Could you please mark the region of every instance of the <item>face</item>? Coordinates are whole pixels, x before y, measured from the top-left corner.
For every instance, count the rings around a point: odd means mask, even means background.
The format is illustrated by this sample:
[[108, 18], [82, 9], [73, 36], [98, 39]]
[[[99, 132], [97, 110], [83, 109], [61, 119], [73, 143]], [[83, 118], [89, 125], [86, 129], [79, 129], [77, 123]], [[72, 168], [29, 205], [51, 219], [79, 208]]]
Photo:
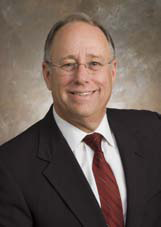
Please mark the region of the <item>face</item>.
[[[116, 63], [114, 59], [111, 64], [108, 64], [112, 57], [110, 53], [110, 50], [108, 42], [103, 32], [97, 27], [84, 22], [72, 22], [61, 28], [57, 33], [54, 39], [51, 53], [51, 63], [58, 65], [65, 65], [65, 69], [69, 67], [74, 63], [78, 63], [79, 65], [75, 70], [68, 72], [58, 67], [51, 67], [44, 63], [43, 66], [43, 75], [49, 90], [51, 90], [53, 96], [55, 111], [65, 120], [80, 128], [84, 129], [86, 131], [90, 131], [90, 124], [98, 125], [105, 113], [108, 101], [111, 95], [112, 87], [116, 74]], [[91, 69], [98, 69], [96, 65], [102, 63], [98, 70], [92, 70], [87, 67], [92, 65]]]

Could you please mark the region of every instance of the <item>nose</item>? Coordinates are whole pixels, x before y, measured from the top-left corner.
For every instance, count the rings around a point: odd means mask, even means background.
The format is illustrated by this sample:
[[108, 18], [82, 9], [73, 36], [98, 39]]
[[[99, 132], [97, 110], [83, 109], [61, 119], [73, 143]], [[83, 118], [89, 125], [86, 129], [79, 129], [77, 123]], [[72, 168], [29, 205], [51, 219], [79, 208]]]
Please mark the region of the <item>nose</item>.
[[78, 83], [87, 83], [89, 80], [89, 75], [88, 71], [87, 66], [86, 64], [81, 63], [77, 65], [77, 69], [74, 74], [75, 81]]
[[77, 66], [77, 70], [80, 66], [84, 66], [87, 70], [88, 68], [88, 64], [86, 63], [78, 63]]

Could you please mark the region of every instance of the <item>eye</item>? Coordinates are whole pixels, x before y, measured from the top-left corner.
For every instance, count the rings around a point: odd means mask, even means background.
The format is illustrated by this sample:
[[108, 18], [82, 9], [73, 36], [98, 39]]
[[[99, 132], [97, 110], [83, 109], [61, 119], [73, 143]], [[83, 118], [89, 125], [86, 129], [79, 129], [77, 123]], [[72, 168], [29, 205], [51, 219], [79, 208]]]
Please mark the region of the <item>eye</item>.
[[68, 71], [72, 71], [75, 67], [76, 63], [64, 63], [66, 64], [62, 64], [61, 67], [62, 69]]
[[100, 62], [96, 61], [92, 61], [88, 63], [89, 68], [93, 70], [98, 70], [104, 65]]
[[99, 65], [101, 63], [94, 61], [90, 62], [91, 65]]

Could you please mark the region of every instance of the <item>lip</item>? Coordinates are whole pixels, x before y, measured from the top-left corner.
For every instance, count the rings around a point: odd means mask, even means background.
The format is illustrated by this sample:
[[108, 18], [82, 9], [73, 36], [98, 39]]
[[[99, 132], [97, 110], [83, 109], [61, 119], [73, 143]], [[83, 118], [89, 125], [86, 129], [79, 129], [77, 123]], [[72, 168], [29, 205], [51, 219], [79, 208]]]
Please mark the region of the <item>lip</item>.
[[85, 91], [70, 91], [69, 93], [73, 95], [73, 96], [77, 96], [84, 97], [89, 96], [95, 93], [97, 90], [89, 90]]
[[78, 104], [86, 104], [90, 105], [89, 104], [94, 102], [96, 97], [97, 97], [97, 93], [99, 92], [99, 89], [95, 89], [95, 90], [78, 91], [71, 91], [68, 93], [71, 101]]

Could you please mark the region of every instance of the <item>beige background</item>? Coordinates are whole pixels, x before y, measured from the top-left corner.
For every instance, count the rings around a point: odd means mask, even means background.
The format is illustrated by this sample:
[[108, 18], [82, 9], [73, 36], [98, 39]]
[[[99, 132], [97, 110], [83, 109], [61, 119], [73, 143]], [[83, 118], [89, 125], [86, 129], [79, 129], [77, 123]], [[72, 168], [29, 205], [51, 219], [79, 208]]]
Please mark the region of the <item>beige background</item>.
[[41, 65], [43, 53], [43, 47], [46, 36], [51, 26], [57, 19], [76, 11], [83, 11], [94, 17], [103, 23], [110, 31], [116, 44], [117, 51], [118, 65], [117, 80], [109, 106], [119, 108], [127, 108], [146, 109], [161, 112], [161, 0], [0, 0], [0, 143], [3, 143], [21, 132], [35, 122], [44, 116], [52, 101], [50, 94], [46, 88], [42, 78]]

